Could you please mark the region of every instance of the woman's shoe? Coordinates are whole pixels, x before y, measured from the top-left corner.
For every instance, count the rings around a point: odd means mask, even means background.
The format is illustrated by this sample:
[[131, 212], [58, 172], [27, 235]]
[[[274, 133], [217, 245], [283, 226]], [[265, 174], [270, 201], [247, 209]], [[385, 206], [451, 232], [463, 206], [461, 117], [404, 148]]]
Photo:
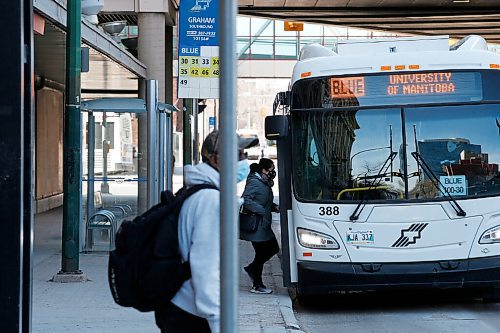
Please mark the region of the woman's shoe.
[[265, 287], [267, 286], [261, 285], [259, 286], [254, 286], [250, 291], [250, 292], [258, 294], [270, 294], [272, 293], [272, 289]]

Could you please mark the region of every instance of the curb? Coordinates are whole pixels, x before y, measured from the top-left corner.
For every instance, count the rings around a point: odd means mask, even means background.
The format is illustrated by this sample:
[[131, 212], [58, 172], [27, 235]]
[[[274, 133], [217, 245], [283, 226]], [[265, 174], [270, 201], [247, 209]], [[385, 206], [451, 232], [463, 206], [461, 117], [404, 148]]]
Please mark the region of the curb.
[[271, 272], [273, 277], [273, 281], [277, 292], [276, 295], [278, 302], [281, 315], [285, 324], [286, 332], [291, 333], [306, 333], [302, 331], [293, 311], [292, 302], [288, 292], [287, 288], [283, 287], [283, 276], [278, 256], [274, 256], [271, 262]]

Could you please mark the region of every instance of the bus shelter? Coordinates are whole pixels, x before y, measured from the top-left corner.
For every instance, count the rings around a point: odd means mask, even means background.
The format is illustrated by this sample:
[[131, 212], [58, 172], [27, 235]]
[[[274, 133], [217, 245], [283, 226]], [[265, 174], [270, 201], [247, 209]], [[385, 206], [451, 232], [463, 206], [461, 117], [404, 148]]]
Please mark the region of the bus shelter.
[[[131, 98], [105, 98], [82, 101], [83, 121], [86, 125], [82, 148], [82, 206], [84, 221], [81, 226], [81, 242], [82, 250], [91, 250], [101, 245], [113, 247], [113, 236], [123, 218], [131, 219], [140, 214], [158, 202], [161, 191], [172, 188], [173, 161], [172, 148], [172, 112], [177, 111], [174, 106], [158, 102], [158, 84], [156, 80], [146, 80], [145, 99]], [[95, 237], [94, 229], [101, 229], [108, 232], [100, 232], [105, 240], [104, 244], [98, 242], [102, 237]]]

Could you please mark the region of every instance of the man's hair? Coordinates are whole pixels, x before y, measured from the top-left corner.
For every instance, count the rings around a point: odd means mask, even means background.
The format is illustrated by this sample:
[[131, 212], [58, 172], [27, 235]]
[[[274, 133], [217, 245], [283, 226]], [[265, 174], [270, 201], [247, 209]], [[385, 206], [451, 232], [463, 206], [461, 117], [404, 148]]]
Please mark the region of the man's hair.
[[261, 158], [259, 162], [260, 163], [252, 163], [250, 167], [251, 172], [258, 172], [258, 173], [262, 172], [263, 169], [267, 170], [273, 166], [275, 164], [274, 163], [271, 159], [265, 158]]

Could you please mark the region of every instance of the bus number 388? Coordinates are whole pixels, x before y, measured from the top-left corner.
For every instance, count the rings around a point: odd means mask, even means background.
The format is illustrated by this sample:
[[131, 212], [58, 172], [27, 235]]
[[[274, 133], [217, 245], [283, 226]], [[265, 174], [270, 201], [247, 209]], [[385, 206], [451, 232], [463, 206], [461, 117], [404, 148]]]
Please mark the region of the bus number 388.
[[319, 214], [320, 216], [324, 216], [339, 215], [339, 207], [337, 206], [325, 206], [327, 207], [322, 206], [320, 207], [319, 208]]

